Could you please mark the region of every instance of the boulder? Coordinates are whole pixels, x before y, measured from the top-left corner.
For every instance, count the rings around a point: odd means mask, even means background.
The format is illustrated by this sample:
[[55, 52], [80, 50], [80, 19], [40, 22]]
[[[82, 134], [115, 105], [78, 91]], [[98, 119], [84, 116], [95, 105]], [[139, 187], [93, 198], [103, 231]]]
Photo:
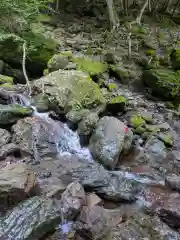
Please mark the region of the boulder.
[[90, 140], [90, 150], [94, 159], [98, 161], [108, 168], [113, 169], [115, 168], [120, 156], [121, 152], [123, 152], [124, 146], [126, 149], [126, 153], [131, 146], [132, 140], [132, 134], [128, 134], [129, 130], [124, 123], [113, 117], [108, 117], [106, 116], [101, 119], [97, 124], [96, 128]]
[[104, 167], [94, 162], [89, 162], [79, 158], [75, 155], [71, 156], [67, 156], [61, 157], [56, 160], [52, 158], [46, 160], [44, 159], [40, 163], [40, 165], [33, 165], [33, 172], [51, 172], [52, 177], [57, 177], [62, 181], [65, 186], [75, 180], [81, 184], [89, 191], [93, 191], [99, 196], [103, 199], [111, 200], [116, 202], [123, 201], [134, 201], [139, 190], [139, 183], [134, 179], [128, 179], [123, 172], [111, 172], [107, 171]]
[[44, 85], [44, 92], [50, 96], [51, 102], [54, 102], [58, 112], [58, 109], [61, 113], [63, 109], [66, 113], [72, 110], [79, 110], [85, 108], [92, 108], [102, 103], [105, 101], [102, 95], [101, 91], [99, 87], [96, 83], [92, 81], [88, 74], [81, 71], [71, 70], [58, 70], [47, 75], [38, 80], [34, 81], [34, 86], [41, 90], [42, 86], [42, 81]]
[[178, 240], [180, 237], [179, 233], [173, 230], [167, 226], [167, 225], [160, 221], [161, 220], [157, 217], [149, 216], [142, 213], [135, 212], [134, 215], [129, 218], [128, 218], [122, 223], [114, 227], [111, 232], [111, 239], [120, 239], [127, 240], [131, 239], [136, 240], [142, 239], [151, 240], [165, 240], [165, 239], [169, 240], [174, 239], [174, 240]]
[[2, 75], [0, 73], [0, 84], [6, 84], [4, 83], [9, 84], [11, 84], [9, 85], [13, 84], [13, 78], [8, 76]]
[[31, 195], [35, 191], [36, 183], [36, 179], [34, 174], [30, 171], [28, 169], [27, 165], [23, 163], [15, 163], [8, 165], [0, 170], [0, 177], [1, 175], [0, 184], [0, 207], [4, 212], [5, 208], [6, 208], [11, 206]]
[[6, 144], [10, 141], [11, 136], [10, 132], [4, 129], [0, 129], [0, 147], [1, 147]]
[[38, 196], [36, 196], [31, 198], [20, 203], [8, 214], [4, 218], [0, 219], [0, 238], [8, 240], [21, 239], [28, 240], [39, 239], [56, 228], [61, 221], [61, 212], [53, 200], [48, 198], [44, 199]]
[[151, 91], [160, 97], [161, 97], [164, 99], [171, 100], [176, 98], [179, 97], [180, 91], [180, 74], [168, 69], [150, 69], [152, 70], [148, 70], [144, 71], [143, 76], [143, 80], [147, 86], [151, 89], [153, 90]]
[[73, 220], [79, 213], [83, 205], [85, 205], [85, 193], [84, 189], [81, 184], [77, 182], [72, 182], [74, 183], [69, 184], [66, 189], [62, 194], [61, 196], [61, 200], [62, 212], [65, 217], [66, 220]]
[[76, 230], [77, 234], [85, 239], [104, 239], [104, 237], [110, 234], [110, 232], [111, 228], [110, 228], [108, 220], [108, 216], [104, 209], [102, 207], [96, 206], [92, 206], [94, 207], [83, 207], [83, 208], [78, 219], [77, 228]]
[[49, 72], [51, 72], [56, 71], [60, 69], [64, 69], [69, 63], [69, 58], [71, 57], [72, 53], [70, 52], [69, 51], [70, 57], [67, 53], [69, 52], [65, 52], [63, 53], [59, 53], [52, 56], [50, 60], [49, 59], [47, 66], [48, 64], [48, 68]]
[[23, 117], [32, 115], [33, 111], [34, 110], [30, 107], [23, 107], [17, 104], [10, 104], [8, 105], [0, 105], [0, 123], [1, 125], [5, 125], [15, 123], [18, 119], [23, 118]]
[[166, 177], [165, 182], [166, 186], [172, 189], [173, 190], [180, 192], [180, 176], [179, 176], [175, 174], [168, 174]]

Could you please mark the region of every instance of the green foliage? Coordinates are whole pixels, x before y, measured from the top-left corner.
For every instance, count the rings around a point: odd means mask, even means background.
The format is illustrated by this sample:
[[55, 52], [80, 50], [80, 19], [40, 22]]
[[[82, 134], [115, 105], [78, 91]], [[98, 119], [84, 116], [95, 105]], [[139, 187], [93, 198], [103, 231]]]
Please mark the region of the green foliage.
[[40, 13], [40, 10], [47, 8], [49, 0], [1, 0], [0, 9], [0, 31], [4, 30], [6, 32], [20, 32], [21, 30], [29, 27], [30, 23], [32, 23]]
[[135, 128], [136, 128], [145, 124], [145, 120], [139, 115], [137, 114], [134, 115], [133, 114], [130, 120], [131, 125]]

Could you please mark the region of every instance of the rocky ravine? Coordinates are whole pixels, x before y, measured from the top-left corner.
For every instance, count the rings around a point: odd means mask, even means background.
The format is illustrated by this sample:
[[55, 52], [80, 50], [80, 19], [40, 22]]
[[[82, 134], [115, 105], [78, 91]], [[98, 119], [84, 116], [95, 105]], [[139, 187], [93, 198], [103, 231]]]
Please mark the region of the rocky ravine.
[[[117, 73], [121, 75], [122, 81], [122, 68], [115, 69], [117, 60], [109, 59], [115, 55], [105, 53], [101, 58], [78, 53], [72, 47], [69, 51], [61, 51], [48, 61], [44, 76], [31, 82], [32, 90], [32, 95], [30, 99], [23, 84], [14, 84], [12, 77], [5, 76], [2, 69], [0, 77], [0, 177], [0, 239], [10, 240], [19, 239], [34, 240], [49, 239], [73, 239], [77, 240], [98, 239], [132, 239], [163, 240], [180, 239], [180, 146], [179, 142], [180, 136], [179, 110], [167, 108], [167, 103], [156, 99], [150, 100], [145, 94], [133, 91], [121, 82], [117, 82]], [[153, 94], [161, 96], [164, 101], [164, 95], [175, 104], [174, 100], [178, 100], [180, 82], [178, 71], [179, 67], [177, 59], [173, 52], [171, 70], [166, 71], [162, 69], [157, 71], [152, 67], [144, 72], [140, 81], [148, 86]], [[124, 80], [129, 77], [123, 75]]]

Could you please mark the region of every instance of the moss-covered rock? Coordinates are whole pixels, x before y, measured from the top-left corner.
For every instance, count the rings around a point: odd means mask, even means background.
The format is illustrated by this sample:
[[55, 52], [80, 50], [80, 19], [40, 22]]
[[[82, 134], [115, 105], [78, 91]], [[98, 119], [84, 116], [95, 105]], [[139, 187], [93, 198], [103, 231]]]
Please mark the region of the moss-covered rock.
[[13, 78], [8, 76], [2, 75], [0, 73], [0, 84], [6, 84], [4, 83], [13, 84]]
[[105, 101], [105, 100], [98, 85], [93, 81], [87, 73], [81, 71], [71, 70], [60, 70], [53, 72], [39, 80], [34, 81], [34, 85], [40, 89], [41, 89], [41, 82], [44, 82], [44, 92], [50, 96], [50, 101], [57, 102], [57, 107], [60, 111], [64, 110], [66, 113], [72, 110], [78, 110], [86, 108], [92, 108], [97, 106]]
[[53, 55], [51, 59], [49, 60], [47, 66], [48, 64], [48, 68], [49, 72], [55, 71], [60, 69], [64, 69], [68, 64], [72, 56], [72, 52], [68, 51], [66, 52], [64, 52]]
[[117, 85], [114, 83], [109, 83], [108, 86], [107, 86], [109, 91], [112, 91], [117, 89]]
[[46, 66], [47, 62], [55, 52], [56, 50], [57, 44], [54, 40], [49, 38], [45, 38], [45, 36], [39, 33], [34, 33], [31, 31], [27, 32], [23, 32], [23, 38], [19, 37], [14, 34], [4, 34], [0, 36], [0, 58], [3, 59], [3, 60], [16, 68], [22, 68], [22, 63], [23, 49], [22, 47], [25, 40], [27, 43], [27, 49], [26, 68], [32, 75], [33, 76], [41, 75], [43, 71], [43, 70]]
[[[22, 69], [23, 68], [19, 69], [13, 68], [7, 64], [4, 65], [4, 69], [3, 73], [4, 75], [12, 77], [14, 81], [12, 82], [22, 84], [26, 84], [26, 82]], [[28, 74], [29, 76], [29, 73]]]
[[79, 70], [87, 72], [90, 76], [94, 76], [99, 75], [107, 71], [108, 67], [109, 66], [105, 63], [95, 60], [89, 58], [81, 57], [74, 57], [73, 60], [77, 65], [77, 70]]
[[10, 104], [8, 105], [0, 105], [0, 124], [5, 125], [10, 124], [15, 122], [19, 119], [24, 117], [27, 116], [31, 115], [33, 113], [33, 109], [29, 107], [23, 107], [17, 104]]
[[164, 144], [168, 147], [172, 147], [173, 145], [173, 139], [171, 135], [167, 133], [158, 133], [157, 136], [160, 140], [164, 142]]
[[148, 123], [152, 123], [153, 119], [153, 118], [152, 114], [147, 112], [148, 113], [142, 113], [141, 115], [144, 120]]
[[161, 69], [155, 70], [157, 69], [153, 69], [149, 70], [146, 70], [143, 74], [143, 80], [148, 87], [152, 89], [152, 92], [156, 94], [165, 99], [169, 99], [170, 100], [179, 97], [180, 91], [180, 74], [177, 73], [171, 70], [165, 69]]
[[136, 129], [137, 127], [145, 125], [145, 120], [140, 116], [142, 115], [134, 114], [133, 114], [130, 119], [130, 123], [132, 126], [132, 127]]
[[113, 97], [109, 102], [107, 105], [107, 110], [113, 113], [113, 114], [117, 114], [119, 112], [123, 112], [125, 109], [127, 103], [127, 99], [125, 97], [121, 96], [115, 96], [117, 97]]
[[140, 135], [144, 133], [145, 131], [146, 133], [146, 128], [141, 126], [142, 125], [138, 126], [135, 130], [135, 134], [136, 133]]
[[31, 101], [33, 105], [35, 105], [39, 113], [40, 112], [45, 112], [51, 109], [49, 109], [50, 102], [48, 97], [49, 96], [40, 94], [36, 96], [31, 100], [33, 101]]
[[175, 49], [177, 50], [173, 50], [171, 54], [171, 59], [173, 68], [177, 70], [179, 70], [180, 68], [180, 49]]
[[114, 74], [116, 78], [117, 77], [123, 84], [126, 84], [127, 81], [130, 77], [130, 72], [125, 67], [120, 64], [115, 64], [117, 65], [111, 65], [110, 67], [110, 71], [111, 69], [113, 76]]

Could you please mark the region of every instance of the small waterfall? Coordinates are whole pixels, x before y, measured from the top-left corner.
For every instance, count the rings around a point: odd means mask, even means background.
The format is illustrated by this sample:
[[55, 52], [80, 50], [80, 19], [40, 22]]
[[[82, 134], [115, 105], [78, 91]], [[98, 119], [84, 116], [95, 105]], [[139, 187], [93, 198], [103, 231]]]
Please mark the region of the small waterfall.
[[[49, 137], [56, 145], [57, 153], [61, 155], [76, 155], [81, 158], [85, 159], [89, 161], [93, 161], [93, 159], [90, 152], [88, 148], [84, 147], [81, 147], [80, 143], [80, 139], [78, 134], [70, 129], [68, 127], [66, 123], [64, 123], [56, 121], [49, 117], [49, 113], [48, 112], [44, 113], [40, 113], [38, 112], [36, 107], [31, 105], [30, 101], [24, 95], [20, 94], [15, 94], [11, 96], [11, 103], [14, 103], [19, 104], [22, 106], [30, 106], [32, 107], [34, 111], [33, 116], [42, 119], [46, 124], [49, 130], [48, 132], [50, 133]], [[34, 133], [38, 135], [38, 128], [37, 130], [35, 125], [33, 132]], [[34, 146], [33, 144], [33, 148], [36, 148], [35, 144]], [[36, 155], [37, 157], [37, 152]]]

